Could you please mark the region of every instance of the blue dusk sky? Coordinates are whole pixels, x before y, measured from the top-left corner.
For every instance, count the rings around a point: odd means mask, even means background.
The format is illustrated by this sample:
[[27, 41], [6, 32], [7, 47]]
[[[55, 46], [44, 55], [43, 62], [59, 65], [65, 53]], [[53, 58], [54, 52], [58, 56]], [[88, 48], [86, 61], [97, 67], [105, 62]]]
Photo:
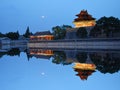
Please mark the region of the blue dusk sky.
[[53, 27], [59, 25], [64, 25], [62, 24], [74, 26], [72, 22], [76, 17], [75, 15], [79, 13], [83, 9], [88, 11], [88, 13], [92, 15], [96, 20], [103, 16], [108, 16], [106, 17], [113, 16], [119, 18], [120, 18], [120, 14], [119, 9], [120, 11], [119, 3], [120, 5], [120, 0], [0, 0], [0, 32], [4, 33], [9, 32], [14, 32], [18, 30], [20, 34], [23, 34], [26, 30], [27, 26], [31, 27], [30, 28], [30, 31], [34, 33], [38, 31], [52, 30], [50, 29]]

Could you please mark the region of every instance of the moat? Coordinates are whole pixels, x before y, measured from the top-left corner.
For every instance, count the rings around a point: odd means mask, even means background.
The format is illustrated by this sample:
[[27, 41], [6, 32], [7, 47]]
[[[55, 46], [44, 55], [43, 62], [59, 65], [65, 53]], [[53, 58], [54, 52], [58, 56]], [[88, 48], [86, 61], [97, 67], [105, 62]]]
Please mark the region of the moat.
[[[120, 51], [118, 50], [83, 50], [85, 49], [80, 50], [74, 49], [76, 50], [72, 50], [66, 49], [68, 50], [62, 49], [49, 49], [31, 48], [22, 47], [18, 48], [11, 48], [6, 51], [2, 52], [1, 50], [0, 55], [0, 68], [1, 76], [0, 74], [1, 85], [7, 85], [6, 89], [7, 88], [15, 90], [14, 86], [16, 86], [19, 88], [33, 88], [39, 90], [36, 88], [41, 88], [45, 90], [49, 90], [49, 88], [53, 88], [54, 89], [58, 87], [60, 88], [67, 89], [75, 89], [80, 88], [86, 90], [92, 89], [95, 88], [101, 88], [101, 86], [105, 88], [106, 89], [111, 90], [119, 88], [120, 76], [119, 78], [120, 72]], [[75, 63], [79, 63], [82, 67], [78, 69], [75, 69]], [[94, 69], [90, 69], [92, 65], [92, 68], [94, 65]], [[31, 84], [36, 83], [34, 86]], [[6, 88], [1, 86], [1, 88]], [[25, 85], [23, 84], [26, 83]]]

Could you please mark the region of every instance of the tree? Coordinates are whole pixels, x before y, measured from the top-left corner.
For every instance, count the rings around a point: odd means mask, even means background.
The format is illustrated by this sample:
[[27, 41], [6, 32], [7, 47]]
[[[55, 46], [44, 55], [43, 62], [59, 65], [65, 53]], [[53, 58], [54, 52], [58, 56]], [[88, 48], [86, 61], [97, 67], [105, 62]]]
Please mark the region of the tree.
[[4, 37], [5, 35], [0, 32], [0, 37]]
[[95, 25], [93, 29], [91, 29], [90, 34], [91, 37], [97, 37], [102, 34], [102, 29], [99, 27], [101, 26]]
[[13, 48], [7, 52], [7, 55], [14, 56], [18, 55], [19, 56], [20, 56], [20, 52], [19, 48]]
[[97, 21], [97, 25], [102, 27], [100, 28], [104, 30], [103, 32], [106, 34], [106, 37], [110, 37], [110, 34], [112, 34], [117, 31], [118, 32], [120, 32], [120, 20], [117, 18], [110, 16], [112, 17], [104, 17], [106, 16], [102, 17], [98, 20]]
[[[96, 66], [96, 69], [100, 71], [100, 72], [105, 74], [106, 73], [111, 73], [111, 74], [119, 71], [120, 69], [120, 58], [115, 55], [114, 57], [114, 53], [110, 53], [98, 54], [100, 53], [96, 54], [98, 53], [92, 53], [94, 54], [90, 54], [90, 57], [92, 61]], [[118, 55], [119, 57], [119, 54]]]
[[52, 28], [53, 34], [56, 40], [57, 39], [64, 39], [66, 35], [66, 29], [68, 28], [72, 28], [72, 27], [68, 25], [64, 25], [62, 26], [56, 26]]
[[96, 21], [97, 25], [103, 25], [103, 27], [110, 27], [119, 26], [120, 24], [120, 20], [119, 19], [112, 16], [110, 17], [104, 17], [106, 16], [102, 17], [98, 20], [97, 19], [97, 23]]
[[4, 35], [12, 40], [17, 40], [19, 38], [19, 34], [18, 31], [16, 32], [11, 32], [5, 34], [7, 35]]
[[87, 53], [83, 52], [78, 52], [76, 56], [77, 60], [81, 63], [85, 63], [87, 59]]
[[32, 31], [31, 33], [28, 26], [25, 33], [23, 36], [27, 38], [29, 38], [30, 35], [32, 35]]
[[66, 60], [66, 56], [65, 52], [61, 51], [55, 51], [54, 54], [52, 61], [52, 63], [61, 64], [63, 64], [64, 65]]
[[18, 29], [16, 33], [19, 38], [20, 35]]
[[78, 29], [76, 33], [76, 35], [80, 38], [86, 38], [88, 33], [87, 32], [86, 28], [82, 27]]
[[52, 28], [53, 34], [55, 39], [61, 39], [61, 28], [58, 26]]
[[6, 52], [0, 52], [0, 58], [1, 58], [8, 53]]
[[63, 25], [62, 27], [63, 29], [72, 28], [72, 26], [68, 25]]

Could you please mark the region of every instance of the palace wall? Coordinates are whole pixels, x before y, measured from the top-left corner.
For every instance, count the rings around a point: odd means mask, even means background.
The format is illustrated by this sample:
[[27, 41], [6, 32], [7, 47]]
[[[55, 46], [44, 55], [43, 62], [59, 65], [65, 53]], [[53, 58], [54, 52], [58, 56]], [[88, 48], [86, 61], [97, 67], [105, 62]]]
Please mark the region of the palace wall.
[[54, 48], [61, 49], [59, 48], [68, 49], [107, 49], [105, 50], [110, 49], [120, 50], [120, 39], [116, 39], [112, 38], [110, 40], [110, 38], [108, 39], [86, 39], [72, 40], [59, 40], [45, 41], [33, 41], [28, 43], [28, 47], [31, 48], [45, 48], [43, 49], [48, 48]]

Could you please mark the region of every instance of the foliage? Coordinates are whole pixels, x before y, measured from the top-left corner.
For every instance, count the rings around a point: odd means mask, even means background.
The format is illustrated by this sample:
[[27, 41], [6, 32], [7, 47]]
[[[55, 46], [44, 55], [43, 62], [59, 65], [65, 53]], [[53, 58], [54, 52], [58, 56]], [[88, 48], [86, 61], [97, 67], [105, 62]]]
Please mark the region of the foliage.
[[106, 16], [102, 17], [98, 20], [97, 21], [96, 23], [99, 25], [102, 25], [104, 27], [114, 27], [115, 26], [116, 27], [120, 25], [120, 20], [117, 18], [110, 16], [112, 17], [104, 17]]
[[113, 54], [105, 53], [104, 56], [99, 54], [93, 54], [95, 53], [91, 54], [90, 53], [90, 57], [94, 64], [95, 64], [97, 69], [102, 73], [111, 73], [111, 74], [119, 71], [120, 69], [120, 58], [119, 57], [115, 57]]
[[77, 60], [81, 63], [85, 63], [87, 59], [87, 53], [83, 52], [78, 52], [76, 56]]
[[89, 35], [93, 37], [96, 37], [102, 34], [102, 29], [99, 27], [101, 26], [95, 25], [93, 29], [92, 28]]
[[65, 60], [66, 60], [66, 56], [65, 52], [61, 51], [55, 51], [54, 54], [52, 61], [53, 63], [60, 64], [64, 64]]
[[26, 54], [28, 62], [30, 59], [30, 58], [34, 57], [30, 54], [29, 55], [28, 49], [25, 49], [24, 52]]
[[5, 55], [6, 55], [7, 52], [0, 52], [0, 58], [1, 58]]
[[97, 25], [101, 27], [102, 30], [103, 28], [103, 31], [106, 35], [106, 37], [110, 37], [110, 34], [112, 34], [116, 32], [120, 32], [120, 20], [117, 18], [110, 16], [112, 17], [104, 17], [106, 16], [102, 17], [97, 21]]
[[53, 34], [56, 40], [57, 39], [64, 39], [66, 34], [66, 29], [68, 28], [72, 28], [72, 27], [68, 25], [64, 25], [62, 26], [56, 26], [52, 28]]
[[0, 31], [0, 37], [5, 37], [5, 34], [2, 34]]
[[28, 26], [25, 33], [23, 36], [27, 38], [29, 38], [30, 35], [32, 35], [32, 31], [31, 33]]
[[76, 33], [76, 35], [80, 38], [86, 38], [88, 33], [87, 32], [86, 28], [82, 27], [78, 29]]
[[19, 37], [19, 32], [18, 31], [16, 32], [11, 32], [5, 34], [7, 35], [4, 35], [12, 40], [17, 40]]
[[1, 59], [4, 55], [15, 56], [17, 55], [20, 56], [20, 52], [19, 48], [11, 48], [9, 51], [5, 52], [0, 52], [0, 57]]
[[13, 48], [7, 52], [7, 55], [14, 56], [18, 55], [19, 56], [20, 56], [20, 52], [19, 48]]

